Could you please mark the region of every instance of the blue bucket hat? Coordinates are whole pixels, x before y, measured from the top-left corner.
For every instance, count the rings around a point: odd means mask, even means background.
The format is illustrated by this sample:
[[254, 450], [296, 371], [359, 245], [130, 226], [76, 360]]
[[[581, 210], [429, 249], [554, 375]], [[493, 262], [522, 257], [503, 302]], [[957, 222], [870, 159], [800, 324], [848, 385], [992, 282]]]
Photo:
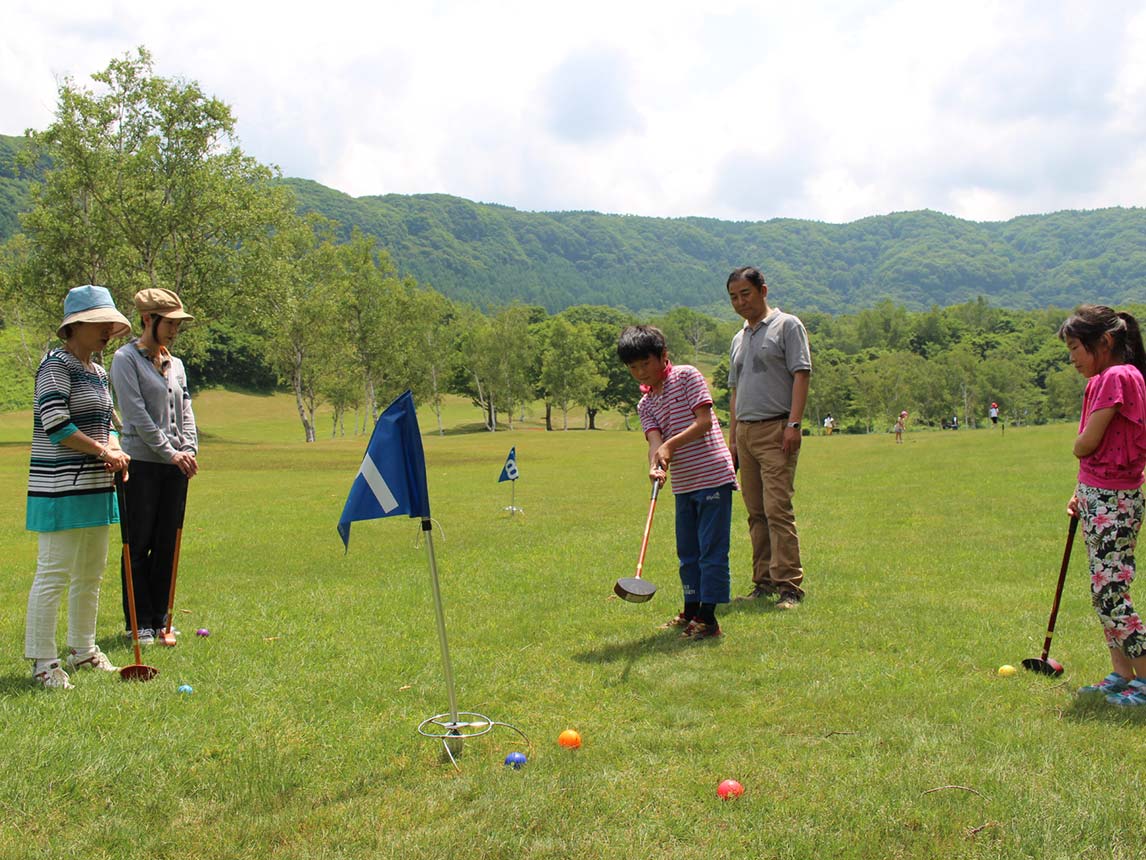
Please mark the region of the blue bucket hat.
[[57, 330], [57, 337], [64, 338], [64, 327], [74, 323], [117, 323], [112, 333], [112, 337], [122, 337], [131, 333], [130, 322], [116, 308], [110, 292], [103, 286], [85, 285], [70, 289], [64, 301], [64, 318]]

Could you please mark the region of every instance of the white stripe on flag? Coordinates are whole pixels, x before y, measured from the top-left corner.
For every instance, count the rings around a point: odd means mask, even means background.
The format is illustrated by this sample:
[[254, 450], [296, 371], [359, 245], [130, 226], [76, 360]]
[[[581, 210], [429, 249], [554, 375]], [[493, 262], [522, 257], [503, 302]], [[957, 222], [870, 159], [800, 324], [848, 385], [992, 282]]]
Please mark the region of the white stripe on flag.
[[384, 512], [388, 514], [398, 506], [398, 502], [394, 496], [371, 458], [367, 454], [362, 463], [359, 472], [364, 478]]

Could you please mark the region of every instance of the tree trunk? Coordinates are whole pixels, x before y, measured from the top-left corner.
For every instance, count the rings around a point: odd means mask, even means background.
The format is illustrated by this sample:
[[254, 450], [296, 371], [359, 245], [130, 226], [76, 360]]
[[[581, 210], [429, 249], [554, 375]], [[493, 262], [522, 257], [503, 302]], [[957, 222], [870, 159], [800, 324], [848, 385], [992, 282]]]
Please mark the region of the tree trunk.
[[552, 405], [550, 401], [546, 400], [545, 403], [545, 425], [546, 431], [553, 431], [552, 422]]
[[295, 394], [297, 407], [301, 422], [304, 428], [306, 443], [315, 442], [315, 431], [312, 421], [308, 420], [307, 411], [305, 406], [302, 373], [302, 356], [296, 350], [294, 367], [292, 371], [292, 387]]
[[588, 430], [596, 430], [595, 419], [598, 409], [594, 408], [587, 409]]
[[444, 431], [441, 414], [441, 399], [438, 391], [437, 374], [436, 364], [431, 363], [430, 367], [431, 371], [432, 387], [432, 399], [434, 406], [436, 416], [439, 436], [444, 436]]

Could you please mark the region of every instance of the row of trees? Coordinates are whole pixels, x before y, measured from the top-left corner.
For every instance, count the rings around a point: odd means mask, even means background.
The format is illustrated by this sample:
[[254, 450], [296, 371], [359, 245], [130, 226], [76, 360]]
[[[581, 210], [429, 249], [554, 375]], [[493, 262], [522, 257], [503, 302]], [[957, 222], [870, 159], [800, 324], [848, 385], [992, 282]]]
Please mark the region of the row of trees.
[[[22, 160], [40, 173], [19, 232], [0, 247], [0, 313], [28, 378], [53, 334], [67, 285], [107, 283], [125, 309], [138, 288], [163, 286], [176, 290], [200, 320], [180, 340], [180, 349], [197, 383], [290, 387], [307, 441], [317, 438], [316, 413], [326, 403], [334, 415], [334, 432], [345, 433], [346, 417], [355, 415], [354, 431], [364, 429], [385, 402], [407, 387], [439, 414], [445, 392], [470, 397], [490, 431], [519, 420], [527, 404], [543, 402], [547, 428], [568, 427], [570, 410], [581, 406], [591, 429], [600, 410], [617, 410], [629, 418], [640, 393], [615, 356], [616, 335], [637, 316], [606, 306], [580, 305], [551, 315], [544, 307], [516, 303], [483, 312], [400, 275], [377, 239], [315, 214], [300, 215], [294, 196], [273, 171], [244, 155], [236, 142], [231, 109], [189, 82], [155, 77], [149, 54], [141, 48], [93, 77], [99, 88], [93, 92], [67, 80], [61, 85], [56, 121], [42, 133], [32, 133]], [[955, 414], [970, 424], [997, 400], [1010, 420], [1042, 421], [1076, 414], [1081, 384], [1055, 335], [1063, 311], [1005, 311], [978, 300], [944, 309], [913, 313], [889, 301], [852, 315], [805, 312], [815, 362], [808, 414], [819, 423], [828, 412], [851, 431], [879, 429], [904, 407], [919, 421], [935, 425]], [[651, 320], [664, 328], [675, 360], [722, 355], [739, 323], [678, 307]], [[727, 410], [726, 358], [711, 373], [717, 406]]]

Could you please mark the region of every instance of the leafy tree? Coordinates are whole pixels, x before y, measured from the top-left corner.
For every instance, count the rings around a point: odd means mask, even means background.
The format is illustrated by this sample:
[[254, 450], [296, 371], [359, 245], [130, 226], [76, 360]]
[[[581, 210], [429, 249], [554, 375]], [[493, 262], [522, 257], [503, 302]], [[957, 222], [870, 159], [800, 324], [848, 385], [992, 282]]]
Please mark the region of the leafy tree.
[[560, 317], [554, 317], [549, 325], [548, 336], [542, 355], [541, 385], [547, 399], [561, 409], [563, 418], [562, 429], [568, 430], [568, 410], [573, 404], [591, 402], [595, 393], [603, 389], [606, 380], [597, 372], [594, 354], [597, 344], [590, 330], [584, 325], [575, 325]]
[[[155, 77], [150, 54], [142, 47], [92, 76], [100, 90], [91, 91], [66, 78], [59, 88], [55, 122], [42, 132], [29, 132], [30, 147], [21, 156], [28, 165], [47, 155], [51, 166], [31, 191], [32, 203], [22, 222], [31, 247], [23, 303], [57, 313], [64, 288], [81, 283], [108, 284], [121, 307], [129, 307], [132, 294], [143, 287], [164, 287], [175, 290], [203, 322], [224, 315], [235, 316], [254, 301], [252, 280], [240, 278], [242, 258], [291, 215], [291, 194], [273, 181], [273, 172], [242, 153], [234, 136], [235, 120], [226, 104], [205, 94], [196, 83]], [[181, 340], [181, 349], [194, 357], [205, 351], [204, 327], [195, 325]]]

